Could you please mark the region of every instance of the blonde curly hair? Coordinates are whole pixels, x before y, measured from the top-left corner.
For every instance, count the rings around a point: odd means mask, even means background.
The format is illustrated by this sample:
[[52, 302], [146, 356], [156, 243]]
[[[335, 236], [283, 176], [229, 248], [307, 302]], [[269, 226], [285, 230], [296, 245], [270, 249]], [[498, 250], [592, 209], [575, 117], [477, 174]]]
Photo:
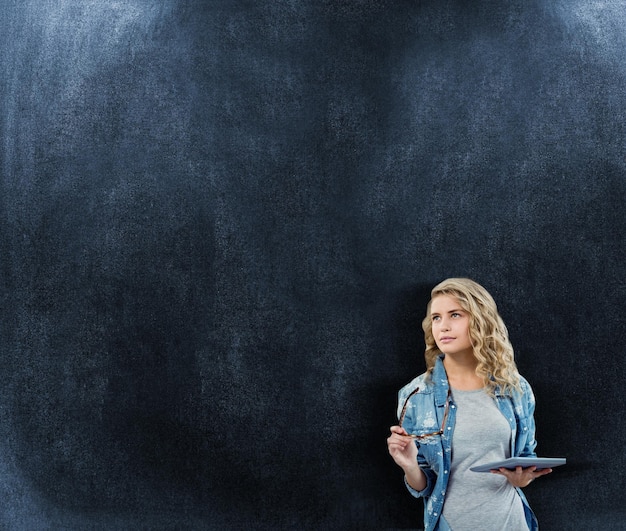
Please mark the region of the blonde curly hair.
[[426, 344], [425, 355], [427, 370], [430, 374], [437, 358], [442, 353], [437, 346], [432, 331], [432, 323], [430, 312], [433, 299], [438, 296], [447, 295], [456, 298], [461, 306], [469, 315], [469, 334], [474, 354], [478, 362], [476, 374], [482, 378], [489, 393], [493, 395], [497, 386], [506, 394], [511, 394], [515, 390], [520, 390], [520, 377], [514, 358], [514, 352], [508, 335], [508, 331], [498, 311], [494, 299], [484, 287], [469, 278], [449, 278], [434, 287], [431, 292], [431, 299], [427, 307], [426, 317], [422, 321]]

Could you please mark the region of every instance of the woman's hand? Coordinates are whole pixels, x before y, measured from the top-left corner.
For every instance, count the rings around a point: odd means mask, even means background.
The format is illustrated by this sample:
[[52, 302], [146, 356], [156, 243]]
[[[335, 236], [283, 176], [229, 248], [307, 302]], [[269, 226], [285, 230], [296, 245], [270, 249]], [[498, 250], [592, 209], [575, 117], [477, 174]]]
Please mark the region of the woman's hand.
[[388, 450], [391, 456], [398, 465], [405, 470], [413, 468], [417, 465], [417, 458], [418, 450], [413, 438], [407, 437], [407, 433], [401, 426], [392, 426], [390, 429], [391, 434], [387, 440]]
[[407, 432], [401, 426], [393, 426], [390, 428], [391, 434], [387, 440], [389, 453], [396, 463], [404, 470], [407, 483], [414, 489], [418, 491], [424, 490], [427, 485], [427, 480], [417, 461], [418, 449], [414, 439], [407, 436]]
[[516, 487], [525, 487], [535, 479], [544, 475], [551, 473], [552, 469], [549, 468], [537, 470], [535, 466], [524, 468], [517, 466], [515, 470], [502, 468], [491, 470], [491, 473], [498, 474], [506, 477], [511, 484]]

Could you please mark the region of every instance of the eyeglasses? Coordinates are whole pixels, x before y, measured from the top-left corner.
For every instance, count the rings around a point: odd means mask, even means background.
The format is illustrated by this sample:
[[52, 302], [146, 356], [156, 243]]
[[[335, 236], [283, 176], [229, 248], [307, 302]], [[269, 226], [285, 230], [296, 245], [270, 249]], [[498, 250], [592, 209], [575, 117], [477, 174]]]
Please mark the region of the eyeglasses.
[[[450, 392], [449, 391], [446, 399], [445, 408], [441, 427], [439, 431], [423, 434], [408, 434], [403, 436], [417, 440], [421, 440], [437, 436], [443, 435], [448, 416], [450, 396]], [[402, 426], [410, 398], [418, 392], [420, 388], [417, 388], [409, 394], [404, 403], [399, 420], [399, 426], [403, 427]]]

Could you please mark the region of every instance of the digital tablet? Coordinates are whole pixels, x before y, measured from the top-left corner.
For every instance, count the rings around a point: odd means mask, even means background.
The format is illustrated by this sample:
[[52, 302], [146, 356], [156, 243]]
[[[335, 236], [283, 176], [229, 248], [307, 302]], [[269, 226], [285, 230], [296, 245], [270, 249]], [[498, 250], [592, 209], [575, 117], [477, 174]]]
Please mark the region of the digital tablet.
[[566, 464], [566, 458], [527, 457], [514, 457], [507, 459], [488, 463], [476, 466], [470, 468], [471, 471], [478, 472], [488, 472], [491, 470], [501, 468], [514, 469], [518, 466], [525, 468], [532, 466], [536, 466], [539, 469], [552, 468]]

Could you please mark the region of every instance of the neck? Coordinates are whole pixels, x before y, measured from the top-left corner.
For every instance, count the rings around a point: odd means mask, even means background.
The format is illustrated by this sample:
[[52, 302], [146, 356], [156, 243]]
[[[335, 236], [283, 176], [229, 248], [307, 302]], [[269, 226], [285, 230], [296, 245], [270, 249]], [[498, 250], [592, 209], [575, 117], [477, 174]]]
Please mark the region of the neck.
[[455, 355], [451, 356], [446, 354], [443, 360], [444, 366], [448, 374], [461, 375], [474, 374], [478, 364], [477, 360], [472, 353], [461, 355]]
[[476, 375], [476, 369], [478, 362], [474, 356], [471, 354], [464, 356], [452, 356], [446, 355], [443, 361], [450, 386], [457, 389], [464, 390], [470, 390], [482, 388], [485, 385], [481, 378]]

